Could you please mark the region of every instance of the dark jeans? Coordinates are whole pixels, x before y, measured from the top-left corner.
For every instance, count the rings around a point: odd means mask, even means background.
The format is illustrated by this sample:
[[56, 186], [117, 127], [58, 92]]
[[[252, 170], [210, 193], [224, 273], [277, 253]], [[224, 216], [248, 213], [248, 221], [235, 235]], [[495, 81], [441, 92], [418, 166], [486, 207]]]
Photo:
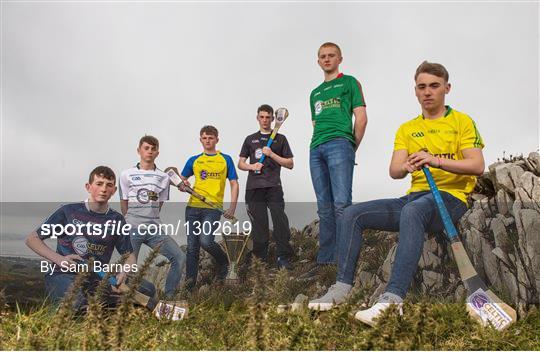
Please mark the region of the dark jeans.
[[[386, 291], [405, 297], [417, 268], [423, 248], [425, 232], [441, 232], [444, 228], [434, 198], [430, 192], [415, 192], [400, 198], [375, 200], [351, 205], [345, 209], [342, 219], [341, 231], [338, 236], [338, 268], [337, 281], [349, 284], [353, 283], [357, 264], [363, 240], [362, 233], [365, 229], [399, 232], [397, 251], [392, 268], [391, 275]], [[448, 193], [441, 191], [441, 195], [453, 222], [457, 222], [467, 210], [466, 204]]]
[[264, 261], [267, 259], [267, 253], [269, 241], [269, 227], [268, 208], [270, 210], [273, 226], [273, 237], [276, 243], [276, 253], [278, 257], [283, 257], [289, 259], [295, 254], [289, 242], [290, 238], [290, 233], [289, 222], [284, 210], [285, 206], [283, 195], [283, 191], [281, 186], [273, 186], [275, 187], [260, 188], [247, 190], [245, 195], [246, 207], [252, 221], [252, 230], [251, 234], [253, 242], [253, 254]]
[[350, 141], [344, 138], [336, 138], [320, 145], [310, 151], [310, 169], [312, 181], [317, 200], [318, 214], [320, 220], [319, 227], [319, 249], [316, 263], [323, 264], [335, 264], [337, 251], [336, 235], [340, 232], [341, 218], [344, 209], [352, 203], [352, 185], [355, 156], [354, 147]]
[[[50, 276], [47, 272], [45, 276], [45, 289], [48, 297], [53, 303], [58, 304], [65, 296], [73, 282], [75, 281], [76, 275], [68, 273], [54, 273]], [[73, 308], [78, 311], [82, 310], [89, 304], [86, 296], [94, 293], [99, 283], [99, 278], [91, 275], [86, 282], [83, 283], [81, 288], [75, 293]], [[137, 290], [138, 291], [150, 297], [154, 296], [156, 292], [154, 285], [146, 280], [143, 280]], [[103, 299], [106, 306], [113, 307], [117, 305], [120, 296], [112, 292], [110, 286]]]
[[186, 209], [186, 221], [188, 225], [187, 242], [186, 280], [195, 283], [197, 279], [199, 262], [199, 253], [201, 247], [214, 257], [219, 266], [223, 266], [228, 264], [228, 260], [227, 256], [219, 244], [214, 241], [214, 232], [218, 228], [221, 215], [220, 211], [213, 209], [192, 207], [188, 206]]

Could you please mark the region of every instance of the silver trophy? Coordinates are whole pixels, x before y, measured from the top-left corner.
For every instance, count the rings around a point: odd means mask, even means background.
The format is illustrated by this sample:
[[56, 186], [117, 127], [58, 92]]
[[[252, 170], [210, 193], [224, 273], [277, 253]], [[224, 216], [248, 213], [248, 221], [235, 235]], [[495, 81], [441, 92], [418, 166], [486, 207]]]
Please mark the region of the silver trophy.
[[225, 279], [225, 284], [232, 285], [236, 285], [240, 283], [240, 279], [238, 273], [238, 268], [249, 242], [250, 236], [246, 234], [237, 234], [222, 235], [222, 241], [221, 243], [227, 256], [229, 263], [229, 267], [227, 275]]

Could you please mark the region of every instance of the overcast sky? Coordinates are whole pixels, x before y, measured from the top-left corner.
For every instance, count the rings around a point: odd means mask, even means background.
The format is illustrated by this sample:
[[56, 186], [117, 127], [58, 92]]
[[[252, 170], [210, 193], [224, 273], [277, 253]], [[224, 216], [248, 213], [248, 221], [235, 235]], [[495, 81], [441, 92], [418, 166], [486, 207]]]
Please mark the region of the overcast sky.
[[[343, 49], [342, 72], [353, 75], [363, 84], [369, 120], [365, 137], [358, 152], [353, 189], [353, 201], [403, 195], [411, 179], [393, 181], [387, 173], [395, 133], [400, 124], [421, 113], [413, 91], [413, 71], [424, 59], [444, 64], [450, 72], [451, 91], [446, 103], [474, 118], [486, 144], [485, 155], [488, 164], [503, 155], [537, 150], [539, 142], [539, 3], [321, 3], [216, 3], [74, 2], [2, 2], [2, 87], [1, 128], [2, 140], [1, 201], [76, 201], [87, 197], [83, 186], [91, 169], [100, 164], [111, 166], [118, 174], [138, 161], [136, 149], [139, 138], [146, 133], [158, 137], [161, 143], [158, 167], [183, 166], [188, 157], [202, 151], [197, 137], [201, 125], [214, 124], [220, 131], [219, 149], [236, 160], [245, 136], [257, 130], [256, 109], [261, 103], [287, 107], [291, 115], [280, 131], [288, 137], [295, 157], [295, 169], [282, 171], [286, 201], [315, 201], [309, 170], [309, 143], [312, 132], [308, 101], [310, 91], [324, 80], [316, 61], [317, 48], [325, 41], [336, 41]], [[247, 174], [240, 171], [241, 201]], [[175, 191], [172, 200], [182, 201], [188, 198]]]

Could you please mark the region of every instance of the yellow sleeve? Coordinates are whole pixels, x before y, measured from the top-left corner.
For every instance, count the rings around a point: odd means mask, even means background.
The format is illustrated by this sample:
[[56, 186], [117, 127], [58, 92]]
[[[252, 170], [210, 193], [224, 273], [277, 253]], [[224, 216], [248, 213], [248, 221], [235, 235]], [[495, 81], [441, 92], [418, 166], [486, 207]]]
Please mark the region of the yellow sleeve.
[[461, 133], [460, 146], [460, 150], [472, 148], [483, 148], [484, 144], [483, 140], [478, 130], [474, 121], [469, 116], [465, 116], [463, 123], [461, 125]]
[[408, 149], [407, 145], [408, 145], [406, 137], [406, 134], [404, 130], [404, 125], [401, 125], [397, 132], [396, 133], [394, 144], [394, 151], [397, 150], [401, 150], [405, 149], [406, 150]]

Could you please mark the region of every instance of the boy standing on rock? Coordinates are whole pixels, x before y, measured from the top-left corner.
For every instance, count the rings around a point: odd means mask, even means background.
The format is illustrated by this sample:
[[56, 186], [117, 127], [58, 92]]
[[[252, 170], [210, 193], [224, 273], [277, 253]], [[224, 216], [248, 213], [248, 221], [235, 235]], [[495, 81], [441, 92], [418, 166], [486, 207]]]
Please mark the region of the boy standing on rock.
[[171, 265], [165, 282], [165, 295], [167, 299], [173, 300], [178, 289], [186, 259], [186, 256], [177, 243], [170, 235], [161, 232], [154, 234], [150, 228], [161, 225], [160, 213], [163, 202], [169, 200], [169, 176], [156, 166], [155, 161], [159, 154], [159, 142], [156, 137], [145, 135], [140, 139], [137, 151], [140, 157], [139, 162], [133, 167], [123, 171], [120, 177], [120, 201], [122, 213], [126, 216], [126, 220], [132, 227], [131, 241], [136, 259], [143, 243], [152, 248], [159, 247], [159, 253], [166, 257]]
[[[235, 213], [239, 190], [238, 177], [231, 157], [218, 151], [216, 147], [219, 140], [218, 131], [214, 126], [204, 126], [200, 131], [200, 141], [203, 148], [203, 152], [188, 159], [180, 176], [189, 187], [188, 177], [195, 176], [194, 191], [203, 196], [210, 201], [221, 206], [223, 202], [226, 181], [228, 178], [231, 189], [231, 206], [222, 214], [227, 218], [232, 218]], [[187, 229], [187, 253], [186, 276], [188, 290], [193, 289], [197, 281], [200, 249], [201, 247], [214, 257], [218, 265], [217, 280], [224, 280], [228, 271], [228, 258], [220, 245], [215, 242], [214, 233], [220, 224], [221, 212], [208, 205], [194, 196], [191, 196], [187, 205], [185, 214]], [[183, 190], [182, 184], [178, 189]]]
[[[269, 239], [269, 229], [268, 208], [270, 210], [274, 227], [272, 234], [276, 243], [277, 261], [278, 268], [292, 269], [290, 262], [294, 252], [289, 242], [290, 234], [289, 222], [284, 210], [285, 206], [280, 176], [281, 166], [292, 169], [294, 165], [292, 152], [286, 137], [281, 134], [277, 134], [270, 148], [266, 146], [272, 131], [271, 125], [274, 118], [274, 112], [271, 106], [264, 104], [257, 109], [257, 120], [259, 124], [259, 131], [246, 137], [241, 150], [238, 166], [240, 170], [249, 171], [246, 187], [245, 202], [252, 221], [253, 229], [251, 234], [253, 241], [253, 255], [266, 262]], [[263, 154], [267, 156], [263, 165], [259, 161]], [[250, 163], [245, 162], [250, 157]]]
[[[313, 133], [310, 145], [310, 173], [317, 200], [317, 212], [320, 220], [319, 249], [317, 259], [317, 266], [312, 269], [314, 275], [322, 265], [336, 264], [336, 235], [339, 229], [341, 217], [345, 208], [352, 203], [352, 185], [355, 154], [363, 138], [367, 124], [367, 117], [365, 101], [360, 83], [354, 77], [340, 73], [339, 66], [343, 60], [341, 50], [337, 44], [328, 42], [321, 45], [318, 51], [318, 63], [324, 73], [324, 82], [312, 91], [310, 97], [310, 105]], [[351, 119], [354, 115], [354, 125]]]

